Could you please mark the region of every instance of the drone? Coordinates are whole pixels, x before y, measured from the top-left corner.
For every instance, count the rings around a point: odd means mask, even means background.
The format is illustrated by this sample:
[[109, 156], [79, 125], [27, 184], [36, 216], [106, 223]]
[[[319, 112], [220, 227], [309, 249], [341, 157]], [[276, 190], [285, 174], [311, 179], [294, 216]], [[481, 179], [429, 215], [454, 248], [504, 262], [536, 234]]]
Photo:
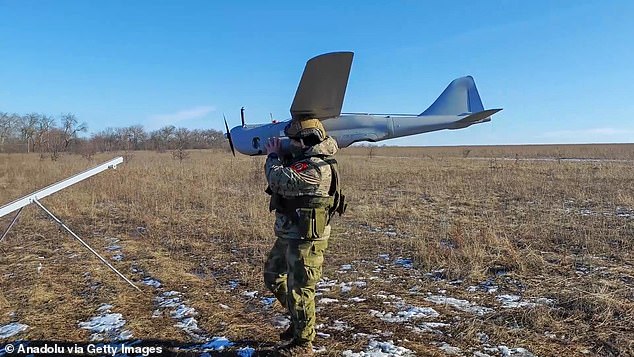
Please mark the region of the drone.
[[283, 150], [289, 147], [291, 141], [284, 135], [284, 129], [291, 120], [299, 120], [314, 118], [320, 119], [328, 135], [335, 139], [340, 148], [347, 147], [357, 142], [377, 142], [390, 139], [446, 129], [455, 130], [490, 121], [492, 115], [503, 109], [485, 109], [472, 76], [466, 76], [453, 80], [429, 108], [419, 114], [363, 113], [341, 113], [354, 53], [350, 52], [331, 52], [314, 57], [307, 62], [290, 109], [291, 118], [283, 121], [260, 124], [245, 124], [244, 107], [241, 111], [242, 124], [230, 130], [225, 117], [226, 136], [234, 156], [236, 150], [242, 154], [254, 156], [266, 154], [265, 144], [269, 138], [280, 137]]

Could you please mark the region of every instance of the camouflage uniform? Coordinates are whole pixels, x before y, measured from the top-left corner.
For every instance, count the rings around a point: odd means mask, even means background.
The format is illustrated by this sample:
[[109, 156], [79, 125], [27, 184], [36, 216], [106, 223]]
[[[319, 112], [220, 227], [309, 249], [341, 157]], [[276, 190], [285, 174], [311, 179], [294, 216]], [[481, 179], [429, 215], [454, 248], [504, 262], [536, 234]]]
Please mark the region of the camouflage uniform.
[[[294, 332], [294, 340], [301, 342], [311, 342], [315, 336], [315, 294], [316, 284], [322, 276], [322, 265], [331, 229], [326, 220], [321, 226], [315, 224], [318, 215], [313, 208], [309, 230], [291, 214], [284, 214], [276, 210], [275, 233], [277, 239], [267, 258], [264, 269], [264, 281], [267, 287], [289, 311]], [[329, 164], [324, 161], [322, 157], [333, 156], [338, 149], [335, 139], [327, 137], [324, 141], [307, 149], [301, 157], [285, 165], [282, 161], [273, 155], [267, 158], [265, 166], [266, 177], [274, 200], [277, 194], [284, 199], [321, 197], [328, 198], [332, 177], [332, 170]], [[296, 209], [298, 217], [301, 209]]]

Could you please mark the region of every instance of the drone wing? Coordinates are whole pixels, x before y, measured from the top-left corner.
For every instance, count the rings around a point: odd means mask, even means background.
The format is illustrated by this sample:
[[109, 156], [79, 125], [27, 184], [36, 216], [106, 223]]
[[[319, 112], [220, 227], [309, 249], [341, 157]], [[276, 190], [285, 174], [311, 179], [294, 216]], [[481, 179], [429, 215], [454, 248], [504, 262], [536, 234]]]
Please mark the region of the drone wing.
[[290, 111], [293, 119], [314, 118], [323, 119], [335, 117], [340, 115], [342, 107], [350, 71], [353, 57], [353, 52], [334, 52], [320, 55], [309, 60], [306, 65], [292, 104]]

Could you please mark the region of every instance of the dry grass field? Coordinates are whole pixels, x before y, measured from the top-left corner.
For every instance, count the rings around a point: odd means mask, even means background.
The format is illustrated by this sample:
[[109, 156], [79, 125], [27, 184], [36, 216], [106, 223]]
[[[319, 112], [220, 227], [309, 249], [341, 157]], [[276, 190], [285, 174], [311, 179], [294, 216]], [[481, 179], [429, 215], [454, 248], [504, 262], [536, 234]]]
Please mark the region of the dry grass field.
[[[634, 356], [634, 145], [577, 145], [438, 148], [347, 148], [338, 155], [349, 206], [347, 214], [335, 220], [318, 298], [318, 336], [314, 345], [321, 356]], [[22, 331], [0, 341], [35, 340], [78, 342], [97, 340], [162, 341], [185, 355], [197, 355], [230, 341], [224, 353], [247, 355], [276, 343], [284, 321], [283, 308], [270, 300], [262, 282], [262, 264], [274, 240], [263, 174], [264, 157], [231, 156], [227, 151], [192, 151], [186, 161], [173, 160], [171, 153], [137, 152], [128, 155], [125, 163], [41, 201], [144, 291], [137, 293], [35, 207], [29, 207], [0, 246], [0, 326], [12, 326]], [[53, 163], [36, 155], [0, 155], [0, 204], [112, 158], [115, 154], [98, 154], [92, 162], [70, 154]], [[6, 228], [11, 217], [3, 217], [0, 222]], [[96, 322], [111, 322], [100, 330]]]

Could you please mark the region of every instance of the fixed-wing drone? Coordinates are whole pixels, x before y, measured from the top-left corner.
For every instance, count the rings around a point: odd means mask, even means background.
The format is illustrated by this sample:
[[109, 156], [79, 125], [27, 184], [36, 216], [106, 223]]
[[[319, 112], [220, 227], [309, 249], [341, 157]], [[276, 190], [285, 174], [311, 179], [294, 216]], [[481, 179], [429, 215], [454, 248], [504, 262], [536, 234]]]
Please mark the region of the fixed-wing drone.
[[245, 125], [244, 110], [241, 111], [242, 125], [229, 129], [225, 118], [226, 134], [235, 157], [235, 150], [246, 155], [258, 155], [266, 153], [265, 144], [268, 138], [277, 137], [282, 138], [282, 149], [289, 146], [289, 139], [285, 138], [284, 129], [291, 119], [299, 120], [307, 118], [316, 118], [320, 119], [328, 135], [336, 140], [340, 148], [346, 147], [356, 142], [366, 141], [373, 142], [445, 129], [461, 129], [472, 125], [491, 121], [490, 116], [503, 109], [493, 109], [485, 110], [472, 77], [468, 76], [454, 79], [430, 107], [418, 115], [412, 114], [341, 113], [343, 102], [353, 58], [353, 52], [334, 52], [320, 55], [308, 60], [290, 109], [292, 118], [287, 121]]

